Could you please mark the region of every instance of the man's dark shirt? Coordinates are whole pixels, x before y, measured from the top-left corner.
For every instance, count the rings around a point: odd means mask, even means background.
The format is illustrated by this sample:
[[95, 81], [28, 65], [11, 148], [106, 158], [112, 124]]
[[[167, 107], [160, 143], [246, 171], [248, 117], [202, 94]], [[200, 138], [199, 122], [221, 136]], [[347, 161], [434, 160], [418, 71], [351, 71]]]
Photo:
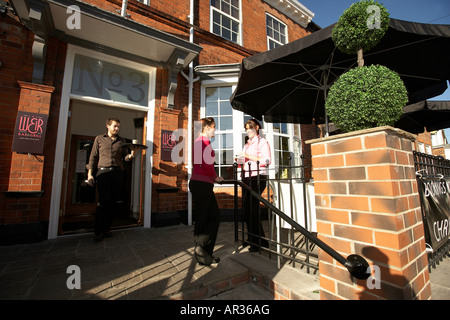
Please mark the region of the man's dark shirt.
[[126, 155], [126, 148], [123, 148], [123, 144], [126, 143], [125, 139], [117, 135], [117, 137], [114, 141], [106, 132], [105, 134], [97, 136], [94, 141], [92, 149], [90, 156], [89, 163], [87, 168], [96, 171], [100, 167], [118, 167], [122, 169], [124, 168], [123, 164], [124, 158]]

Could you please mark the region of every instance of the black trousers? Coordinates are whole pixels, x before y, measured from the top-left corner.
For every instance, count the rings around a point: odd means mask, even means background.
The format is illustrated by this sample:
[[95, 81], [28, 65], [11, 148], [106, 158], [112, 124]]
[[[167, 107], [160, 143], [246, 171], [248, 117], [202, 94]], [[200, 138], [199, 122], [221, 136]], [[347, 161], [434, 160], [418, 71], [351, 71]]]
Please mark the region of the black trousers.
[[220, 222], [220, 214], [218, 204], [215, 195], [213, 191], [214, 185], [206, 182], [191, 180], [189, 183], [189, 188], [193, 196], [195, 225], [194, 228], [194, 241], [197, 246], [203, 247], [208, 254], [212, 255], [216, 240]]
[[[260, 210], [259, 212], [260, 201], [256, 198], [252, 196], [250, 192], [243, 188], [243, 213], [249, 235], [248, 239], [250, 243], [255, 244], [260, 244], [268, 248], [268, 241], [264, 239], [259, 240], [260, 237], [265, 237], [264, 229], [261, 223]], [[262, 194], [266, 187], [267, 183], [267, 179], [265, 175], [259, 175], [259, 186], [258, 183], [258, 177], [254, 176], [254, 177], [243, 178], [243, 182], [260, 195]]]
[[98, 174], [96, 178], [97, 189], [99, 195], [99, 199], [95, 215], [95, 232], [97, 235], [108, 232], [112, 225], [113, 219], [116, 213], [117, 203], [122, 197], [123, 186], [122, 186], [124, 171], [120, 170], [116, 170]]

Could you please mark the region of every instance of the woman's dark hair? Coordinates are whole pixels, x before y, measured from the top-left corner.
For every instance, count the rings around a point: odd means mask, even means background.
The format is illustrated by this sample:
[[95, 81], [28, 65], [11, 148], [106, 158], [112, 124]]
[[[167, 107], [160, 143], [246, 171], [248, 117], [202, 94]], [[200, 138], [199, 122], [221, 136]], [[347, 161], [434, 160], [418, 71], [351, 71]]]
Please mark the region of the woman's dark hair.
[[215, 122], [214, 118], [210, 117], [208, 117], [200, 119], [202, 123], [202, 131], [203, 133], [206, 127], [207, 126], [212, 127], [214, 125], [215, 127]]
[[245, 123], [244, 128], [245, 130], [247, 126], [252, 129], [256, 130], [256, 132], [259, 136], [259, 130], [261, 127], [260, 123], [256, 119], [252, 118], [254, 119], [250, 119]]

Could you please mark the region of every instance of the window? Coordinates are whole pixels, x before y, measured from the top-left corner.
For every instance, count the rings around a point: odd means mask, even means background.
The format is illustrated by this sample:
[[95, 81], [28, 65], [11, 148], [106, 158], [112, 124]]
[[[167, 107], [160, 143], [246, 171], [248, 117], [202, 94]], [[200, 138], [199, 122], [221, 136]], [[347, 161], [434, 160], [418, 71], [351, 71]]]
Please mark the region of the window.
[[266, 13], [266, 24], [267, 34], [268, 50], [273, 49], [283, 45], [287, 43], [287, 28], [285, 24]]
[[150, 5], [150, 2], [149, 4], [150, 0], [137, 0], [137, 1], [147, 5]]
[[[202, 80], [200, 118], [213, 117], [216, 124], [216, 130], [215, 137], [211, 139], [212, 146], [215, 152], [215, 168], [217, 174], [227, 180], [233, 180], [233, 167], [235, 156], [243, 150], [247, 136], [244, 127], [245, 123], [253, 117], [231, 107], [230, 98], [237, 82], [237, 75], [229, 76], [230, 66], [223, 66], [223, 70], [218, 70], [209, 66], [197, 66], [196, 71], [207, 76]], [[269, 177], [274, 178], [288, 178], [292, 172], [292, 177], [297, 178], [301, 177], [301, 169], [290, 171], [282, 166], [301, 165], [301, 137], [299, 124], [279, 123], [267, 123], [263, 120], [259, 121], [261, 125], [260, 133], [269, 143], [272, 154], [272, 162], [269, 168]]]
[[218, 176], [222, 176], [225, 179], [233, 179], [233, 167], [235, 151], [233, 149], [233, 110], [229, 99], [232, 93], [232, 86], [221, 86], [219, 87], [207, 87], [205, 90], [205, 117], [213, 117], [216, 124], [216, 129], [215, 138], [212, 139], [212, 146], [215, 151], [215, 167]]
[[240, 43], [240, 0], [211, 0], [212, 32], [213, 33], [236, 43]]
[[275, 167], [280, 169], [277, 170], [276, 178], [284, 179], [288, 178], [288, 168], [282, 168], [285, 166], [290, 166], [291, 164], [290, 138], [288, 130], [288, 124], [284, 123], [273, 123], [274, 157]]

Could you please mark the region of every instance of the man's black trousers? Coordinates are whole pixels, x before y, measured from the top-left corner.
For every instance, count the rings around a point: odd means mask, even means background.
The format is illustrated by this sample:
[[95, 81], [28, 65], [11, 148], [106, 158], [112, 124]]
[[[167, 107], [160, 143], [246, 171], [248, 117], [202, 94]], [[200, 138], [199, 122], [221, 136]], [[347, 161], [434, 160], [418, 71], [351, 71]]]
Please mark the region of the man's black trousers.
[[124, 172], [123, 170], [116, 170], [103, 173], [97, 175], [96, 180], [99, 197], [98, 205], [97, 205], [95, 217], [95, 232], [97, 235], [104, 234], [110, 230], [118, 205], [117, 204], [119, 200], [122, 200], [122, 194], [123, 188], [122, 184], [123, 180]]

